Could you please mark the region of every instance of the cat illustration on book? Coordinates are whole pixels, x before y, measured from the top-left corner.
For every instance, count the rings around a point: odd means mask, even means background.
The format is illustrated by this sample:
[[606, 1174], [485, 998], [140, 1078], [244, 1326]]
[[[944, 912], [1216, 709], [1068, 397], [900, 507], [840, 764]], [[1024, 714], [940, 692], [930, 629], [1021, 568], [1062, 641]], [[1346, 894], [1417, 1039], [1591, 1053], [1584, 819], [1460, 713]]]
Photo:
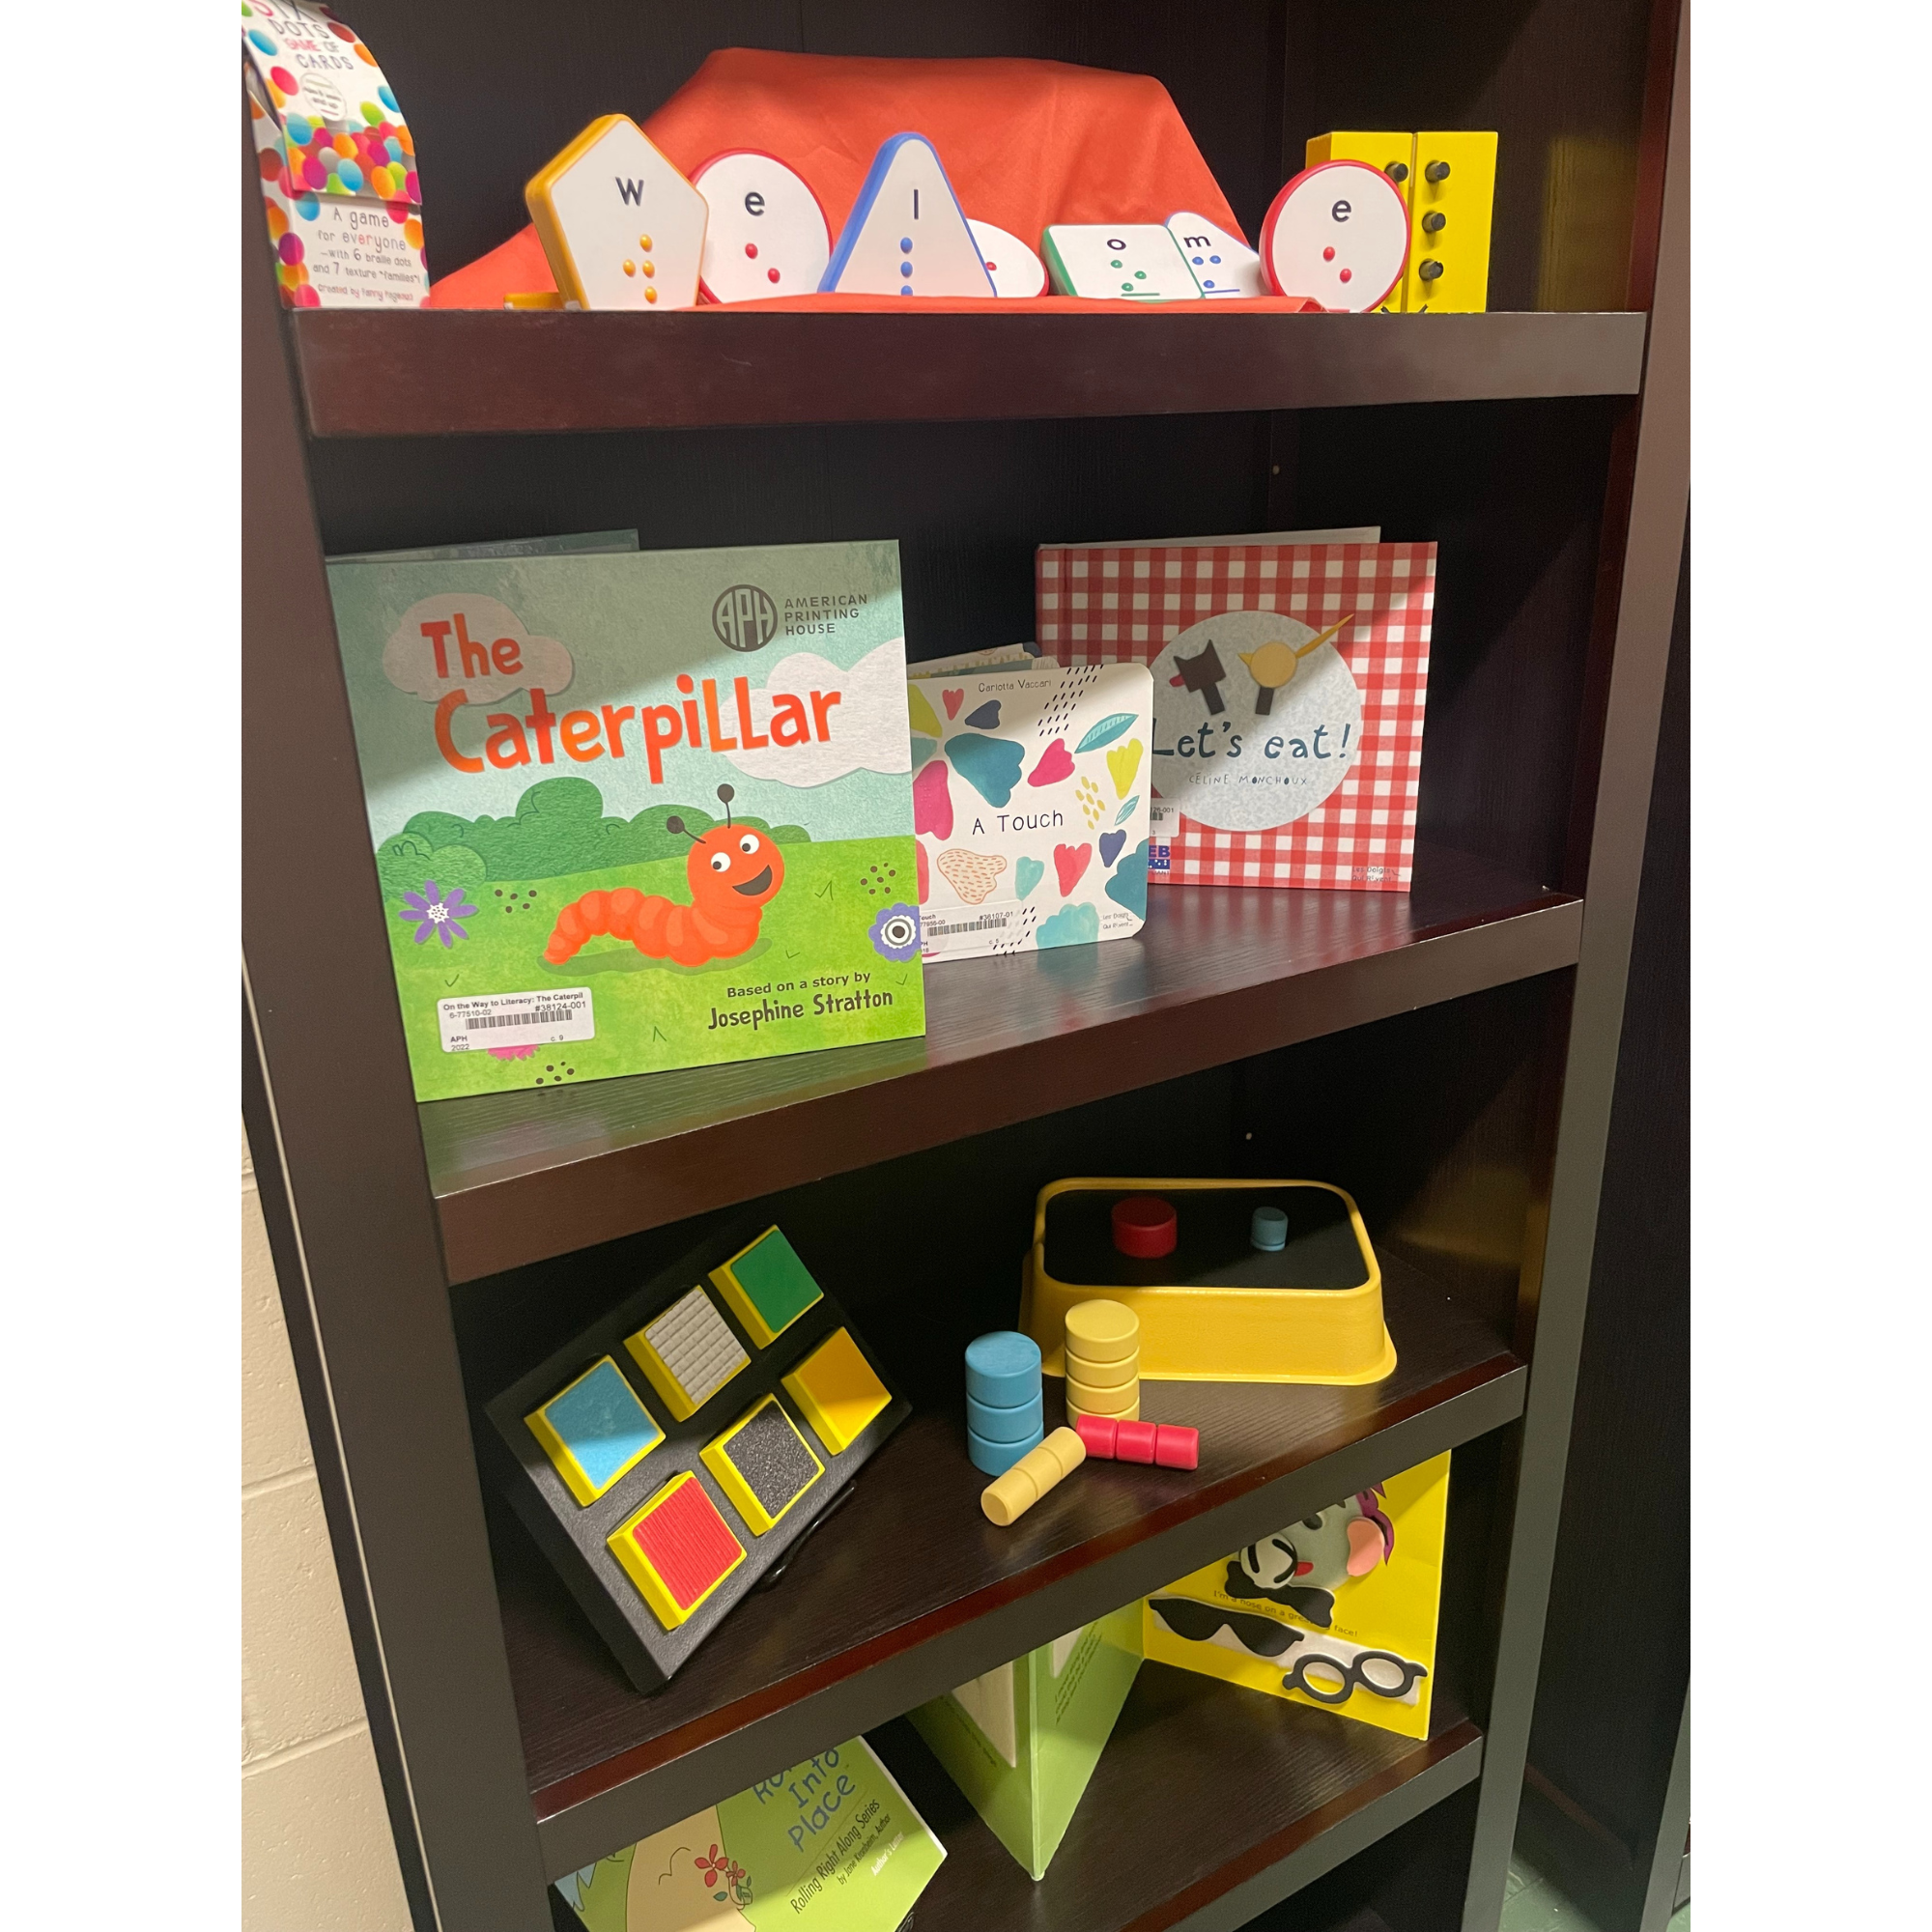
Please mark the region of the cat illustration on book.
[[1266, 1599], [1285, 1605], [1322, 1630], [1331, 1627], [1335, 1591], [1350, 1579], [1366, 1575], [1393, 1554], [1394, 1527], [1379, 1506], [1380, 1489], [1378, 1485], [1244, 1548], [1228, 1561], [1225, 1590], [1234, 1599]]
[[587, 893], [561, 910], [543, 957], [554, 966], [565, 963], [591, 938], [606, 935], [631, 942], [643, 954], [693, 967], [744, 954], [756, 943], [763, 910], [783, 887], [785, 867], [779, 847], [766, 833], [730, 822], [730, 806], [736, 791], [728, 782], [716, 790], [726, 810], [725, 822], [700, 834], [689, 834], [680, 816], [667, 818], [667, 829], [693, 840], [686, 862], [692, 903], [688, 905], [630, 888]]

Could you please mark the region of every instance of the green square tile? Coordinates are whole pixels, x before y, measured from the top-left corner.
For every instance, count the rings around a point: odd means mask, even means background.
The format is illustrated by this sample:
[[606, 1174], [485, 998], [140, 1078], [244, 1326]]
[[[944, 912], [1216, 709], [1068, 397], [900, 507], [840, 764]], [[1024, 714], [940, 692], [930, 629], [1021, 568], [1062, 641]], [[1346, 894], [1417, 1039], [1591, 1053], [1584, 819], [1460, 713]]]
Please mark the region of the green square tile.
[[730, 1271], [773, 1336], [780, 1334], [821, 1297], [821, 1291], [781, 1231], [775, 1228], [730, 1264]]

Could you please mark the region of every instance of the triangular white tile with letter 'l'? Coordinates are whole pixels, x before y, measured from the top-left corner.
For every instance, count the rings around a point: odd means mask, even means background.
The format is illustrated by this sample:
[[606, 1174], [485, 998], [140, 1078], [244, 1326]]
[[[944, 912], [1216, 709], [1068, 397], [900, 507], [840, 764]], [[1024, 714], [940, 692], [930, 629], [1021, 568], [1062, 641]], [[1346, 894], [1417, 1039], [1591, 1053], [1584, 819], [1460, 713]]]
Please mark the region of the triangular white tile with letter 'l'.
[[982, 258], [934, 148], [922, 134], [901, 132], [886, 142], [876, 156], [819, 284], [820, 291], [883, 295], [994, 298], [996, 293]]

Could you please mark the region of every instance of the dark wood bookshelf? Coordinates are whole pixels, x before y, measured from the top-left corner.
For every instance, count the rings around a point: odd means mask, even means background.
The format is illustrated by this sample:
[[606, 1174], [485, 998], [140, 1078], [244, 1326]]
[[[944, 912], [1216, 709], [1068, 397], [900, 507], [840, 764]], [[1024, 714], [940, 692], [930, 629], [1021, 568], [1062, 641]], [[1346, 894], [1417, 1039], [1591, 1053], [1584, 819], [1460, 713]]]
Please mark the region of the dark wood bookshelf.
[[701, 426], [1126, 415], [1630, 394], [1639, 386], [1647, 318], [1637, 313], [1532, 313], [1393, 317], [1225, 314], [1208, 302], [1149, 314], [935, 314], [672, 312], [666, 315], [304, 310], [294, 321], [308, 428], [318, 438], [686, 428]]
[[1290, 892], [1263, 889], [1154, 890], [1142, 934], [1113, 945], [940, 964], [926, 973], [927, 1035], [922, 1039], [424, 1104], [419, 1115], [450, 1279], [459, 1282], [610, 1239], [814, 1178], [1575, 963], [1583, 921], [1581, 900], [1462, 853], [1424, 847], [1411, 893]]
[[1200, 1932], [1235, 1926], [1480, 1775], [1482, 1735], [1450, 1696], [1433, 1700], [1429, 1737], [1413, 1740], [1154, 1662], [1144, 1663], [1089, 1786], [1043, 1880], [1036, 1884], [973, 1811], [908, 1722], [900, 1719], [871, 1735], [872, 1744], [947, 1848], [947, 1861], [916, 1908], [917, 1932]]
[[[434, 272], [469, 262], [522, 225], [524, 182], [598, 113], [651, 114], [721, 42], [813, 54], [1031, 56], [1156, 75], [1250, 235], [1310, 137], [1336, 127], [1498, 130], [1490, 314], [1388, 317], [1180, 310], [609, 315], [281, 310], [251, 145], [242, 145], [244, 1113], [402, 1878], [418, 1932], [535, 1932], [552, 1921], [550, 1881], [862, 1729], [903, 1763], [905, 1710], [1363, 1485], [1453, 1451], [1436, 1735], [1415, 1744], [1149, 1666], [1047, 1882], [1037, 1889], [915, 1759], [903, 1771], [952, 1849], [918, 1932], [1230, 1932], [1255, 1915], [1325, 1932], [1495, 1932], [1537, 1700], [1688, 499], [1689, 65], [1682, 0], [1454, 0], [1388, 21], [1345, 0], [1233, 0], [1213, 9], [773, 0], [535, 9], [519, 0], [379, 2], [364, 26], [420, 143]], [[1037, 543], [1359, 525], [1439, 548], [1413, 892], [1163, 891], [1136, 941], [933, 968], [923, 1040], [420, 1106], [413, 1097], [323, 557], [329, 553], [635, 526], [645, 550], [895, 538], [914, 660], [1027, 636]], [[916, 1412], [767, 1594], [749, 1599], [659, 1697], [636, 1695], [477, 1466], [473, 1406], [705, 1217], [766, 1194], [829, 1255], [844, 1304], [901, 1364]], [[1323, 1177], [1357, 1195], [1383, 1264], [1400, 1368], [1374, 1389], [1148, 1384], [1147, 1412], [1205, 1429], [1199, 1477], [1096, 1464], [1005, 1533], [985, 1525], [962, 1445], [960, 1338], [1004, 1324], [1037, 1187], [1090, 1172]]]
[[[1520, 1412], [1527, 1374], [1520, 1362], [1432, 1279], [1384, 1256], [1386, 1312], [1400, 1365], [1381, 1384], [1352, 1388], [1144, 1382], [1143, 1417], [1187, 1421], [1203, 1431], [1202, 1468], [1191, 1475], [1096, 1463], [1006, 1531], [986, 1523], [977, 1504], [984, 1481], [964, 1458], [963, 1412], [923, 1406], [866, 1469], [847, 1507], [799, 1551], [777, 1590], [751, 1597], [732, 1613], [727, 1635], [698, 1652], [665, 1690], [646, 1698], [632, 1690], [514, 1518], [493, 1514], [493, 1542], [526, 1764], [550, 1872], [556, 1877], [747, 1785], [768, 1769], [846, 1738], [1151, 1590], [1317, 1507], [1508, 1423]], [[1047, 1381], [1048, 1427], [1059, 1422], [1060, 1383]]]

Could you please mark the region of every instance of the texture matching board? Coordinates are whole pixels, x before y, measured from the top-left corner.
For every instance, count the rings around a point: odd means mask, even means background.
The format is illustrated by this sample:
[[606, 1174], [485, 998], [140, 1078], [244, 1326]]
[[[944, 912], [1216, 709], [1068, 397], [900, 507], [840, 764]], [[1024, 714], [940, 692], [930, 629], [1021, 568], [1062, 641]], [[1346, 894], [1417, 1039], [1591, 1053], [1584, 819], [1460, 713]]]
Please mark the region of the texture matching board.
[[910, 1411], [778, 1228], [758, 1230], [741, 1218], [665, 1269], [485, 1405], [484, 1451], [517, 1514], [639, 1691], [661, 1689], [760, 1579], [773, 1577], [801, 1539], [837, 1507], [850, 1482]]

